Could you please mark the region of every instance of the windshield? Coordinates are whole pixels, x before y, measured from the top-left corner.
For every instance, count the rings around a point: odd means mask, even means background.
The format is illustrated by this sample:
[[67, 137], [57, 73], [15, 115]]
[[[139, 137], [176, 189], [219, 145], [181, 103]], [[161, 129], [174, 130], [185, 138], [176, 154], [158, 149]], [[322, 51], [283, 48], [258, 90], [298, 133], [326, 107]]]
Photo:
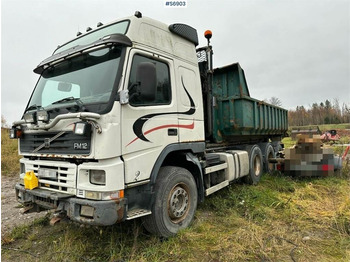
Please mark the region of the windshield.
[[[117, 79], [116, 79], [119, 66], [121, 53], [122, 49], [120, 47], [112, 46], [71, 58], [64, 61], [54, 66], [49, 68], [43, 72], [39, 80], [28, 105], [27, 110], [31, 107], [36, 108], [42, 107], [47, 110], [54, 109], [66, 109], [70, 110], [71, 107], [78, 111], [84, 110], [94, 112], [101, 112], [106, 108], [111, 96], [112, 90]], [[79, 105], [77, 110], [75, 105]]]

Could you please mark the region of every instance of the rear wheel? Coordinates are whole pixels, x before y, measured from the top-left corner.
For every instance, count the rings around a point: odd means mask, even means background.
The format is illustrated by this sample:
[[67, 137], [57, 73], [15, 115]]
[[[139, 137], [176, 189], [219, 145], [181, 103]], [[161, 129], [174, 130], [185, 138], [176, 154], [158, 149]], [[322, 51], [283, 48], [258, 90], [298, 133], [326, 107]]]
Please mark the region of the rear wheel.
[[269, 158], [275, 158], [275, 153], [273, 148], [271, 144], [269, 142], [263, 150], [264, 159], [263, 162], [264, 167], [264, 171], [271, 174], [275, 169], [275, 164], [269, 162]]
[[152, 214], [143, 219], [146, 230], [153, 234], [164, 237], [169, 237], [174, 235], [181, 229], [188, 227], [193, 220], [197, 205], [197, 189], [195, 181], [191, 173], [186, 169], [178, 167], [166, 166], [168, 167], [162, 167], [158, 175], [155, 187], [155, 202], [151, 209]]
[[257, 145], [255, 145], [250, 148], [250, 151], [248, 151], [249, 155], [249, 174], [245, 177], [245, 181], [250, 184], [257, 184], [259, 181], [261, 177], [263, 170], [263, 158], [261, 150]]

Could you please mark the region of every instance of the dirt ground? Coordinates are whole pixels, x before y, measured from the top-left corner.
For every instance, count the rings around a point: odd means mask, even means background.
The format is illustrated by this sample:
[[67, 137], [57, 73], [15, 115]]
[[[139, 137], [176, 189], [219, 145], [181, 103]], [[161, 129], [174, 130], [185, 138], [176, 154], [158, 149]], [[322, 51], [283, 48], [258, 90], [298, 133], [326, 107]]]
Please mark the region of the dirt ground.
[[15, 197], [15, 192], [14, 187], [19, 178], [13, 177], [1, 176], [1, 237], [8, 232], [14, 227], [19, 225], [26, 224], [31, 222], [35, 219], [44, 216], [48, 212], [32, 213], [23, 213], [24, 209], [17, 201]]

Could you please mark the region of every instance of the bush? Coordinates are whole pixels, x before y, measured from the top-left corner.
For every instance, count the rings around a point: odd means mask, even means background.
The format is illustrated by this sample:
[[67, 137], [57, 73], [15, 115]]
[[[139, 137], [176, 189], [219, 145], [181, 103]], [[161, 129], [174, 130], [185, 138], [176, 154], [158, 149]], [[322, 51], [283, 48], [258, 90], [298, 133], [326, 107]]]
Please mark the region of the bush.
[[1, 130], [1, 175], [9, 176], [16, 175], [19, 173], [19, 166], [20, 168], [19, 161], [20, 157], [18, 154], [18, 143], [17, 139], [10, 139], [9, 136], [9, 129], [3, 128]]

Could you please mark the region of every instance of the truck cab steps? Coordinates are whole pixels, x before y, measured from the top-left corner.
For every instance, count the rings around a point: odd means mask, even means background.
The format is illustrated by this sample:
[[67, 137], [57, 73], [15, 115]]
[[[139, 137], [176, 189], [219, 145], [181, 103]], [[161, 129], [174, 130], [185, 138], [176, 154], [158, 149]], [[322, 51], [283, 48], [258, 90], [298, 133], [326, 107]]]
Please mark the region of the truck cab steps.
[[227, 163], [223, 163], [218, 165], [205, 168], [205, 174], [207, 174], [215, 172], [226, 169], [228, 166], [228, 164]]
[[[212, 159], [215, 159], [217, 164], [213, 166], [206, 167], [204, 171], [205, 175], [207, 175], [206, 179], [207, 181], [207, 185], [208, 187], [211, 183], [210, 180], [210, 174], [212, 174], [216, 172], [224, 172], [228, 167], [228, 163], [226, 162], [220, 161], [220, 155], [216, 154], [210, 154], [213, 156]], [[225, 179], [225, 180], [217, 184], [213, 185], [209, 187], [205, 190], [205, 195], [207, 196], [229, 185], [229, 180]]]
[[153, 213], [149, 210], [143, 209], [134, 209], [129, 211], [128, 211], [126, 220], [129, 220], [141, 217], [152, 214]]
[[229, 181], [227, 180], [226, 180], [222, 182], [209, 188], [205, 190], [205, 195], [207, 196], [225, 187], [229, 185]]

